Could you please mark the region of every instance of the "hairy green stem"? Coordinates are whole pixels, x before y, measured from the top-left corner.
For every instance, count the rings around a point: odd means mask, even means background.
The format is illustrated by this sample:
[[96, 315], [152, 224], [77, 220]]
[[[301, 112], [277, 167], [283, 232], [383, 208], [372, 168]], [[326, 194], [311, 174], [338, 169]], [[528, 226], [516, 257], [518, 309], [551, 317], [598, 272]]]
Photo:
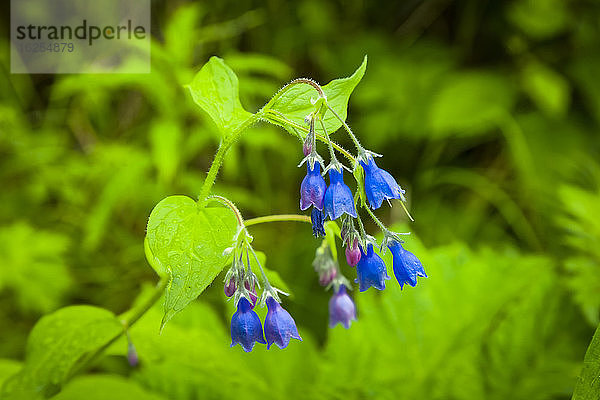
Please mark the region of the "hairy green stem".
[[[308, 129], [298, 124], [293, 121], [288, 119], [282, 114], [274, 110], [267, 110], [267, 114], [269, 114], [269, 118], [271, 118], [279, 124], [287, 124], [298, 130], [308, 133], [309, 131]], [[332, 146], [354, 164], [356, 160], [349, 152], [339, 145], [333, 141], [331, 141]], [[329, 138], [325, 138], [324, 135], [315, 132], [315, 136], [322, 142], [327, 143]], [[269, 122], [272, 122], [268, 119], [265, 119]]]
[[201, 205], [205, 204], [205, 202], [215, 182], [219, 170], [224, 160], [226, 154], [229, 149], [239, 138], [245, 129], [257, 122], [262, 116], [262, 112], [259, 111], [246, 120], [234, 131], [224, 139], [217, 152], [212, 163], [199, 194], [198, 198]]
[[378, 226], [382, 231], [384, 233], [388, 231], [387, 227], [379, 220], [368, 206], [364, 207], [373, 220]]
[[279, 215], [272, 215], [260, 217], [249, 219], [245, 221], [245, 225], [247, 226], [257, 225], [262, 223], [279, 222], [288, 222], [295, 221], [302, 222], [311, 223], [310, 217], [302, 215], [290, 214], [281, 214]]
[[333, 114], [342, 124], [344, 128], [347, 132], [351, 138], [360, 154], [360, 152], [362, 148], [362, 146], [347, 123], [333, 110], [333, 108], [328, 105], [328, 107], [329, 111], [333, 113]]

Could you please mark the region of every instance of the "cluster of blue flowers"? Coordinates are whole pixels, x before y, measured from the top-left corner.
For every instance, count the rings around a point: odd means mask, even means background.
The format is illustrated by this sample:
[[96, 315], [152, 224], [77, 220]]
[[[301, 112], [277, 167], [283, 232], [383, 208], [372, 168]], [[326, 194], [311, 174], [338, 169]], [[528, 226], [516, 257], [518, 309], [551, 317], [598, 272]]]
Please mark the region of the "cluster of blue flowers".
[[[326, 104], [326, 100], [323, 96], [313, 112], [307, 116], [308, 132], [303, 139], [304, 158], [299, 166], [306, 164], [307, 173], [300, 186], [300, 209], [304, 211], [312, 207], [310, 212], [313, 235], [319, 237], [331, 235], [325, 228], [326, 220], [339, 221], [342, 227], [337, 231], [342, 240], [348, 265], [356, 268], [357, 277], [354, 281], [362, 293], [372, 287], [378, 290], [385, 290], [385, 281], [390, 279], [385, 263], [374, 247], [383, 252], [389, 249], [393, 257], [393, 273], [401, 288], [406, 284], [416, 287], [418, 276], [427, 277], [421, 262], [414, 254], [403, 248], [399, 233], [392, 232], [371, 212], [381, 207], [384, 201], [397, 200], [405, 202], [405, 192], [388, 172], [378, 167], [374, 159], [378, 155], [363, 148], [345, 122]], [[274, 343], [281, 348], [287, 347], [291, 339], [301, 340], [294, 319], [281, 305], [278, 293], [284, 293], [270, 285], [250, 244], [251, 238], [243, 226], [235, 237], [237, 245], [229, 250], [233, 253], [233, 264], [225, 278], [225, 295], [234, 298], [238, 308], [231, 320], [232, 347], [239, 343], [246, 352], [252, 351], [255, 343], [267, 344], [268, 349]], [[347, 329], [356, 318], [356, 306], [347, 291], [353, 287], [340, 271], [329, 237], [325, 239], [317, 250], [313, 266], [319, 277], [319, 283], [328, 288], [332, 287], [334, 292], [329, 302], [329, 327], [341, 324]], [[340, 121], [353, 140], [358, 154], [353, 158], [346, 150], [336, 147], [354, 162], [353, 171], [358, 186], [355, 195], [344, 181], [344, 169], [351, 170], [337, 160], [334, 147], [325, 129], [323, 118], [326, 111], [332, 112]], [[254, 256], [263, 278], [264, 289], [259, 303], [267, 306], [268, 310], [263, 327], [254, 309], [257, 302], [258, 279], [250, 269], [250, 252]], [[382, 230], [383, 238], [380, 244], [366, 232], [357, 208], [362, 207]], [[324, 161], [315, 149], [317, 136], [328, 144], [330, 163], [322, 172]], [[318, 136], [315, 130], [316, 121], [321, 124], [322, 132]], [[323, 179], [324, 174], [329, 176], [329, 184]]]
[[[234, 297], [237, 305], [237, 310], [232, 317], [231, 324], [231, 336], [232, 340], [231, 347], [240, 344], [245, 352], [250, 352], [254, 347], [255, 343], [267, 344], [268, 350], [274, 343], [281, 349], [286, 348], [292, 338], [302, 340], [299, 334], [294, 320], [289, 313], [280, 304], [278, 293], [284, 293], [269, 284], [257, 257], [256, 261], [262, 273], [265, 286], [260, 302], [267, 305], [268, 311], [264, 323], [264, 331], [259, 317], [254, 310], [257, 303], [256, 287], [258, 283], [257, 279], [250, 268], [249, 256], [248, 251], [255, 255], [251, 247], [247, 241], [242, 241], [241, 247], [234, 250], [234, 261], [232, 267], [226, 275], [224, 289], [226, 297]], [[247, 257], [246, 266], [244, 264], [242, 255], [245, 249]]]
[[[416, 287], [418, 276], [427, 276], [421, 263], [415, 255], [403, 248], [399, 234], [389, 231], [371, 211], [380, 208], [384, 201], [397, 200], [405, 202], [405, 192], [388, 172], [378, 167], [374, 159], [377, 154], [364, 149], [344, 122], [342, 122], [357, 146], [358, 154], [355, 158], [354, 169], [362, 168], [362, 181], [357, 179], [358, 184], [363, 185], [364, 193], [359, 187], [355, 196], [344, 181], [344, 169], [348, 169], [337, 160], [332, 144], [322, 123], [325, 139], [329, 146], [331, 161], [325, 170], [329, 176], [329, 186], [321, 174], [323, 160], [316, 150], [315, 120], [319, 118], [320, 113], [315, 113], [306, 118], [310, 128], [303, 144], [305, 158], [300, 164], [306, 163], [307, 173], [300, 186], [300, 209], [305, 210], [312, 206], [311, 219], [314, 237], [325, 236], [324, 222], [328, 219], [332, 221], [340, 220], [342, 225], [341, 236], [348, 265], [357, 268], [357, 276], [355, 280], [361, 293], [372, 287], [379, 290], [385, 290], [385, 281], [390, 279], [383, 259], [375, 251], [373, 246], [378, 244], [373, 237], [366, 234], [363, 224], [357, 212], [357, 205], [362, 205], [383, 231], [384, 237], [379, 247], [383, 250], [389, 249], [393, 256], [393, 272], [402, 290], [405, 283]], [[330, 327], [340, 323], [348, 329], [352, 320], [356, 320], [356, 308], [347, 293], [349, 282], [340, 272], [338, 265], [332, 260], [331, 253], [324, 250], [329, 244], [324, 240], [313, 264], [319, 276], [319, 282], [324, 286], [333, 286], [334, 294], [329, 304], [330, 314]], [[359, 229], [354, 228], [357, 222]]]

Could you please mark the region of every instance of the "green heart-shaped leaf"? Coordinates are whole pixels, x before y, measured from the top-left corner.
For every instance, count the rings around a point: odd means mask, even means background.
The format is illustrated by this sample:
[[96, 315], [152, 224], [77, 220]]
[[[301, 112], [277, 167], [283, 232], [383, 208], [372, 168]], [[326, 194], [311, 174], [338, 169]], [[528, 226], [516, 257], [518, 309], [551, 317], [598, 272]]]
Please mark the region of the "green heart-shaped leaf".
[[164, 309], [165, 313], [161, 327], [174, 315], [183, 309], [207, 287], [221, 271], [226, 264], [227, 258], [222, 252], [231, 245], [237, 228], [237, 222], [234, 215], [229, 209], [221, 207], [199, 207], [198, 203], [186, 196], [170, 196], [158, 203], [150, 215], [147, 228], [147, 245], [151, 258], [150, 263], [159, 275], [167, 275], [170, 280], [166, 290]]
[[[307, 84], [297, 84], [278, 95], [277, 95], [268, 103], [262, 108], [266, 119], [276, 124], [280, 125], [282, 124], [271, 116], [269, 111], [283, 114], [288, 119], [301, 126], [305, 126], [304, 118], [316, 108], [314, 103], [318, 98], [318, 94], [314, 88]], [[345, 120], [347, 116], [347, 110], [349, 98], [354, 89], [361, 80], [365, 72], [367, 63], [367, 56], [365, 56], [363, 62], [354, 73], [350, 77], [334, 80], [322, 87], [323, 91], [326, 96], [328, 105], [336, 112], [341, 119]], [[329, 135], [340, 128], [342, 124], [330, 111], [324, 114], [323, 122]], [[315, 127], [318, 132], [322, 132], [322, 128], [319, 122]]]
[[186, 86], [189, 89], [193, 99], [204, 111], [208, 113], [223, 135], [227, 136], [241, 125], [253, 115], [243, 108], [239, 99], [238, 79], [234, 72], [227, 66], [221, 58], [216, 57], [212, 57], [195, 76], [192, 82]]

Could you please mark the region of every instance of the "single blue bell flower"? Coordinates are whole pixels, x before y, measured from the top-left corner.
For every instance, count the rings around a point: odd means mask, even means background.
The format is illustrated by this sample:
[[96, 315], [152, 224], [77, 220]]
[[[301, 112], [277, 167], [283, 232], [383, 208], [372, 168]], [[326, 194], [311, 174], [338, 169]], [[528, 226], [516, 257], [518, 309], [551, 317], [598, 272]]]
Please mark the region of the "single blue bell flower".
[[311, 170], [311, 163], [307, 161], [307, 174], [302, 181], [300, 191], [300, 206], [301, 210], [305, 210], [312, 205], [319, 210], [323, 210], [323, 200], [327, 187], [326, 183], [321, 174], [320, 164], [316, 161]]
[[324, 221], [325, 217], [322, 211], [318, 209], [313, 207], [311, 212], [311, 216], [312, 228], [314, 237], [321, 237], [326, 235], [324, 228]]
[[231, 347], [240, 344], [246, 352], [250, 352], [253, 348], [255, 342], [266, 344], [263, 334], [262, 326], [259, 317], [252, 309], [252, 305], [245, 297], [241, 297], [237, 305], [237, 310], [232, 317], [231, 324], [231, 334], [232, 340]]
[[365, 172], [365, 180], [364, 178], [366, 196], [370, 206], [373, 209], [378, 209], [384, 200], [395, 199], [399, 199], [405, 201], [404, 195], [405, 191], [400, 187], [391, 174], [377, 166], [372, 156], [368, 155], [366, 158], [366, 164], [363, 160], [359, 160]]
[[388, 243], [388, 247], [392, 253], [393, 257], [393, 270], [396, 278], [402, 289], [404, 284], [407, 283], [413, 287], [417, 285], [417, 276], [427, 277], [421, 262], [414, 254], [404, 249], [401, 244], [395, 241]]
[[269, 296], [266, 300], [266, 302], [268, 309], [264, 324], [264, 331], [267, 342], [267, 348], [269, 349], [274, 342], [281, 349], [286, 348], [292, 338], [302, 341], [302, 339], [299, 334], [294, 320], [291, 316], [273, 297]]
[[339, 288], [337, 293], [333, 295], [329, 302], [329, 325], [331, 329], [339, 323], [343, 325], [346, 329], [350, 329], [351, 321], [356, 321], [356, 308], [353, 301], [346, 291], [346, 287], [342, 284]]
[[359, 288], [360, 292], [365, 291], [372, 286], [379, 290], [385, 290], [385, 280], [392, 279], [388, 276], [386, 267], [384, 262], [378, 254], [374, 252], [373, 246], [370, 242], [367, 247], [367, 250], [366, 254], [361, 247], [361, 256], [357, 266], [357, 279], [354, 281], [359, 283]]
[[330, 183], [326, 190], [324, 198], [323, 211], [324, 215], [334, 221], [345, 213], [355, 218], [357, 217], [353, 196], [349, 187], [344, 183], [342, 171], [332, 167], [329, 171], [329, 179]]

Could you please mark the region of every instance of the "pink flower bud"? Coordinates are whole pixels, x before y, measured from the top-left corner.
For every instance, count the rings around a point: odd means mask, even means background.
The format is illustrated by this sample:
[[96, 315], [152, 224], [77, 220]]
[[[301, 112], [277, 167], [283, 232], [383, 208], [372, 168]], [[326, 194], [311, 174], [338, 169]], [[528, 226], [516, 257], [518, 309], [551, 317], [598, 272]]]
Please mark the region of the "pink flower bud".
[[361, 254], [360, 250], [358, 246], [358, 241], [356, 238], [351, 246], [348, 244], [345, 251], [347, 263], [351, 266], [354, 267], [357, 265], [361, 258]]

